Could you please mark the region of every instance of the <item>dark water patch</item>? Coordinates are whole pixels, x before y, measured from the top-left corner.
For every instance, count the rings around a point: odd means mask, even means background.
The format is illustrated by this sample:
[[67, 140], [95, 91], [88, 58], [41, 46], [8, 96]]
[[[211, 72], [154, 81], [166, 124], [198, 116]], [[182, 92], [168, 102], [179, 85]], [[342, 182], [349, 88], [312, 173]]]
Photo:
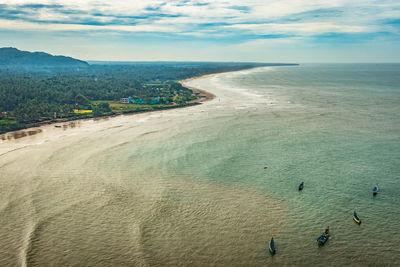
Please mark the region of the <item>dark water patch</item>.
[[30, 130], [24, 130], [7, 133], [0, 136], [1, 140], [5, 141], [6, 140], [15, 140], [28, 136], [32, 136], [42, 132], [42, 129], [34, 129]]
[[67, 124], [66, 125], [71, 128], [80, 127], [81, 123], [80, 121], [74, 121], [70, 122]]
[[11, 135], [12, 135], [14, 139], [18, 139], [26, 136], [31, 136], [42, 132], [42, 129], [35, 129], [35, 130], [19, 131], [20, 132], [11, 133]]
[[97, 117], [93, 118], [93, 121], [108, 121], [113, 117], [107, 116], [103, 117]]
[[29, 136], [31, 136], [41, 132], [43, 131], [40, 129], [36, 129], [38, 130], [28, 130], [27, 132]]
[[[13, 138], [14, 139], [18, 139], [24, 137], [28, 135], [26, 131], [17, 131], [19, 132], [14, 132], [9, 134], [9, 136]], [[10, 137], [9, 139], [11, 139]]]
[[62, 126], [63, 130], [67, 130], [69, 128], [73, 128], [80, 127], [81, 125], [81, 121], [79, 120], [75, 120], [77, 121], [71, 121], [67, 123], [64, 123]]

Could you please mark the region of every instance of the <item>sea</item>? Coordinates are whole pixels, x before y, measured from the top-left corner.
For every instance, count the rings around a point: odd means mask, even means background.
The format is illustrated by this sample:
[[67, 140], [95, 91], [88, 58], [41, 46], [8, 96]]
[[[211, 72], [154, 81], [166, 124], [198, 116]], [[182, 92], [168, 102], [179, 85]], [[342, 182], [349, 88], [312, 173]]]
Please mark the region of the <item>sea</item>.
[[[400, 64], [301, 64], [297, 66], [264, 67], [222, 74], [188, 81], [186, 85], [212, 92], [217, 97], [200, 105], [178, 109], [71, 122], [41, 127], [0, 135], [0, 266], [400, 266], [400, 102]], [[318, 247], [316, 240], [329, 225], [330, 238], [324, 246]], [[276, 255], [270, 255], [267, 248], [273, 233], [276, 246]], [[352, 220], [355, 209], [363, 222], [359, 225]], [[379, 193], [374, 197], [372, 191], [375, 185], [379, 186]], [[304, 190], [298, 191], [298, 185], [304, 181]]]

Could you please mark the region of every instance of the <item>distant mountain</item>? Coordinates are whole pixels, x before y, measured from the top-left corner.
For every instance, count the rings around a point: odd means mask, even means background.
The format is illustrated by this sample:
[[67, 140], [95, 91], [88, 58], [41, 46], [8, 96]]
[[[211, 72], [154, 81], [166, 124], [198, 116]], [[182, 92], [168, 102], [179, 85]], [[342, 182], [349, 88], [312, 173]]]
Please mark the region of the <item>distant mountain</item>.
[[9, 47], [0, 48], [0, 68], [13, 69], [19, 69], [27, 71], [32, 70], [32, 71], [41, 70], [64, 69], [75, 69], [86, 68], [90, 65], [87, 62], [64, 56], [54, 56], [50, 54], [42, 52], [34, 52], [22, 51], [15, 48]]

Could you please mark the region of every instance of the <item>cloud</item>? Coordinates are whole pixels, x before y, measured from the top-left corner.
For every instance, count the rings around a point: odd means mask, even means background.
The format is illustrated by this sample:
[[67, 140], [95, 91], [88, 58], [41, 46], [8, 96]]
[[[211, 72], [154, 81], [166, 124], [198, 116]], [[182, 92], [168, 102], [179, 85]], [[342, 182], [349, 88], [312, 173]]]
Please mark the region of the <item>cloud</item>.
[[349, 0], [332, 0], [328, 1], [318, 0], [216, 0], [212, 1], [204, 0], [197, 1], [193, 0], [144, 0], [138, 1], [110, 0], [0, 0], [0, 15], [1, 21], [0, 28], [4, 30], [67, 31], [115, 31], [129, 33], [143, 32], [166, 33], [185, 36], [216, 38], [229, 38], [233, 36], [243, 36], [247, 38], [257, 38], [274, 35], [283, 36], [316, 36], [329, 33], [345, 33], [350, 34], [388, 32], [395, 34], [399, 34], [398, 20], [400, 16], [400, 2], [391, 0], [382, 1], [366, 0], [353, 1]]
[[[161, 32], [170, 33], [178, 31], [175, 28], [167, 26], [157, 25], [98, 25], [82, 24], [50, 23], [46, 23], [46, 27], [45, 31], [106, 31], [129, 32]], [[8, 20], [0, 19], [0, 29], [25, 30], [43, 30], [42, 25], [37, 23], [24, 21], [12, 21]]]
[[249, 31], [256, 35], [275, 34], [293, 34], [301, 36], [318, 35], [318, 34], [334, 32], [339, 33], [357, 33], [366, 32], [372, 29], [362, 26], [340, 25], [328, 22], [319, 22], [317, 23], [278, 23], [256, 24], [237, 24], [226, 26], [226, 28], [240, 30], [245, 31]]
[[284, 38], [267, 38], [252, 40], [243, 43], [237, 44], [232, 45], [231, 47], [237, 50], [245, 50], [264, 49], [273, 47], [286, 46], [291, 46], [296, 45], [300, 43], [303, 43], [306, 38], [302, 37], [288, 37]]

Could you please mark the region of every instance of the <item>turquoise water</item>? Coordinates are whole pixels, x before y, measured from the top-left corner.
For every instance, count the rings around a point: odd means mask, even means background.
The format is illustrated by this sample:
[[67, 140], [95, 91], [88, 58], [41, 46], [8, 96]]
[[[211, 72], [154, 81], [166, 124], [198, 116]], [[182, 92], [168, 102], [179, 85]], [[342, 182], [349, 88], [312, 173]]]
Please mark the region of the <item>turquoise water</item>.
[[[15, 140], [4, 135], [0, 140], [0, 265], [9, 266], [235, 266], [400, 266], [400, 249], [398, 245], [400, 225], [400, 64], [303, 64], [290, 67], [270, 67], [225, 74], [191, 81], [189, 85], [211, 91], [217, 96], [214, 100], [194, 107], [92, 121], [80, 121], [61, 128], [43, 127], [38, 133]], [[330, 226], [332, 238], [320, 249], [315, 242], [326, 225]], [[266, 249], [272, 233], [276, 236], [277, 254], [272, 257]], [[355, 207], [363, 221], [361, 225], [353, 223], [352, 216]], [[378, 182], [380, 193], [374, 198], [371, 191]], [[301, 181], [306, 183], [302, 193], [297, 190]]]
[[[169, 162], [169, 168], [174, 171], [181, 170], [188, 179], [207, 179], [227, 184], [242, 184], [271, 196], [286, 208], [282, 228], [269, 230], [275, 234], [279, 252], [270, 262], [294, 264], [318, 263], [321, 257], [329, 264], [359, 264], [400, 265], [400, 250], [397, 243], [400, 237], [400, 89], [400, 64], [305, 64], [298, 67], [281, 67], [268, 70], [220, 78], [224, 86], [235, 88], [245, 88], [258, 94], [260, 98], [272, 96], [275, 100], [270, 103], [257, 104], [252, 108], [218, 117], [206, 127], [192, 132], [177, 135], [173, 143], [184, 146], [184, 152]], [[326, 247], [318, 250], [314, 241], [326, 225], [330, 225], [333, 238]], [[363, 220], [362, 226], [356, 225], [351, 218], [355, 208]], [[377, 197], [372, 197], [372, 189], [378, 183], [381, 190]], [[296, 191], [300, 181], [305, 181], [305, 189], [301, 192]], [[268, 165], [268, 169], [263, 169], [263, 165]], [[192, 168], [201, 164], [201, 168]]]

